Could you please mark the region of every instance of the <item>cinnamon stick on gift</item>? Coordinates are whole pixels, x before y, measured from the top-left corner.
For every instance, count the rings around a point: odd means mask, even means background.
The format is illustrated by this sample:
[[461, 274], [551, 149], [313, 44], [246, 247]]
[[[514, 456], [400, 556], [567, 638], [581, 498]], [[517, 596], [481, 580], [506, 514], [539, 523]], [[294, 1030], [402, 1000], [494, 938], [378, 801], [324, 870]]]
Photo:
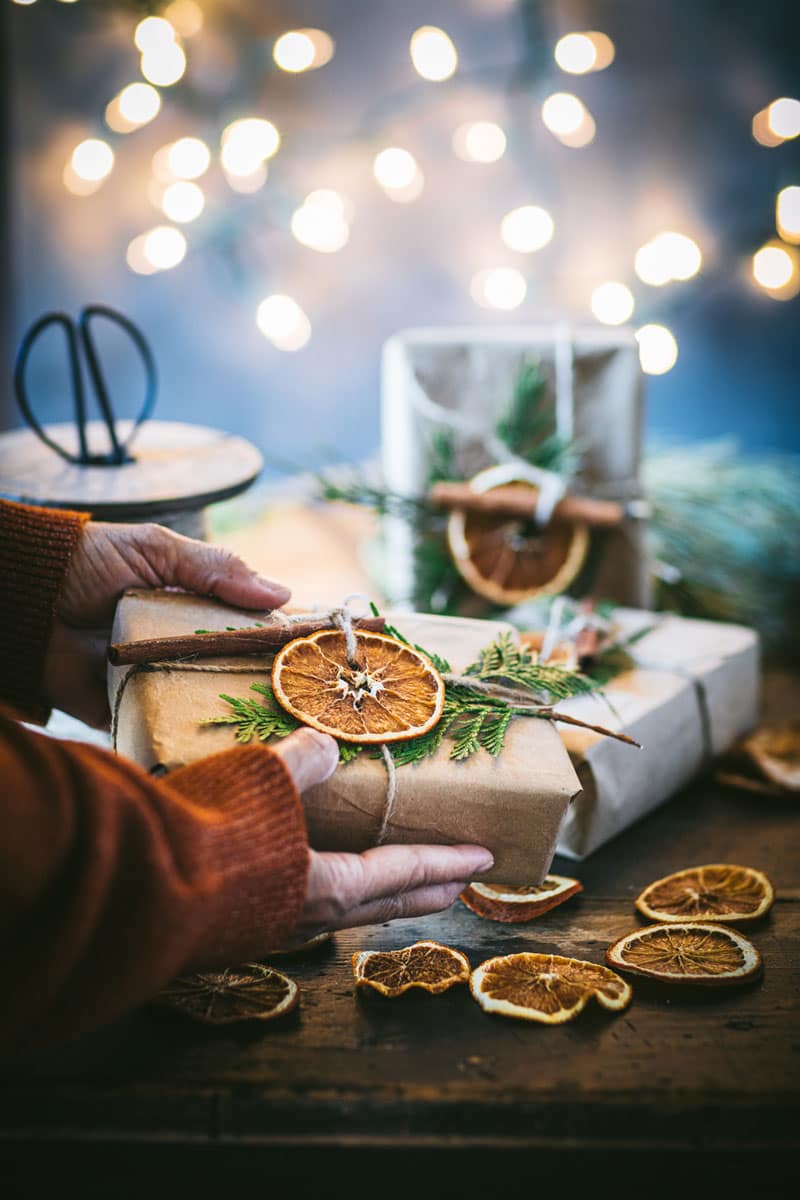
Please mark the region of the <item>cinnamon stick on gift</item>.
[[[470, 512], [524, 519], [534, 517], [539, 490], [526, 484], [511, 484], [499, 486], [484, 492], [474, 491], [468, 483], [440, 482], [433, 485], [428, 494], [429, 501], [439, 507]], [[591, 526], [608, 528], [620, 525], [625, 517], [623, 506], [617, 502], [574, 495], [566, 495], [555, 505], [553, 519], [585, 522]]]
[[[213, 631], [111, 644], [108, 650], [108, 660], [115, 666], [132, 665], [185, 658], [205, 658], [221, 656], [244, 656], [270, 653], [291, 641], [334, 626], [329, 616], [309, 617], [305, 620], [295, 620], [290, 623], [274, 623], [261, 626], [221, 631]], [[365, 617], [352, 620], [354, 628], [377, 632], [384, 630], [385, 621], [383, 617]]]

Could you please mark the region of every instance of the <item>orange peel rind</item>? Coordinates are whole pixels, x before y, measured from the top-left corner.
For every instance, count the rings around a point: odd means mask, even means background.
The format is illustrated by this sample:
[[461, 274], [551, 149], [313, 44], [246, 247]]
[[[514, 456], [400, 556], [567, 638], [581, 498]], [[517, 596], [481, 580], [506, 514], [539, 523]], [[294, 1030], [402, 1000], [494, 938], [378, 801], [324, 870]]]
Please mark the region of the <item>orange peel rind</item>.
[[622, 937], [606, 951], [606, 962], [613, 968], [662, 982], [681, 985], [728, 986], [741, 984], [757, 977], [762, 971], [762, 960], [757, 948], [741, 933], [724, 925], [710, 923], [688, 922], [683, 924], [661, 923], [638, 929]]
[[728, 864], [710, 864], [680, 871], [653, 882], [637, 897], [635, 904], [638, 911], [652, 922], [673, 922], [704, 921], [737, 924], [756, 920], [766, 914], [774, 903], [774, 890], [768, 876], [753, 868]]
[[562, 956], [524, 952], [489, 959], [473, 971], [470, 981], [471, 994], [485, 1012], [550, 1025], [566, 1023], [578, 1015], [593, 997], [607, 1010], [617, 1012], [624, 1010], [632, 999], [632, 990], [629, 984], [611, 969], [595, 963]]
[[437, 995], [457, 984], [468, 982], [470, 974], [469, 959], [462, 953], [433, 940], [422, 940], [402, 949], [387, 951], [363, 951], [353, 954], [352, 963], [356, 985], [368, 987], [387, 997], [396, 997], [415, 987]]
[[541, 884], [528, 887], [511, 887], [500, 884], [471, 883], [461, 894], [460, 899], [469, 909], [481, 917], [503, 923], [513, 923], [530, 921], [561, 904], [583, 890], [582, 884], [576, 879], [555, 875], [548, 875]]

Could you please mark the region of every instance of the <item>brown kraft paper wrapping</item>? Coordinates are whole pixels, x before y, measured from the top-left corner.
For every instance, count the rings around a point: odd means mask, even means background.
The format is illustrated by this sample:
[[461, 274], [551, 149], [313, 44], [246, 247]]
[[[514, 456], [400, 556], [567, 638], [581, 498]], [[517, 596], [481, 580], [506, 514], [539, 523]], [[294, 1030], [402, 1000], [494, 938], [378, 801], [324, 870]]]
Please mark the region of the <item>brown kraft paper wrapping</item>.
[[651, 629], [628, 649], [637, 666], [614, 679], [603, 689], [615, 712], [599, 697], [578, 697], [557, 706], [575, 717], [625, 731], [642, 744], [643, 750], [632, 753], [622, 744], [581, 729], [559, 728], [584, 790], [569, 811], [559, 839], [558, 852], [574, 859], [583, 859], [671, 797], [757, 723], [759, 681], [759, 641], [755, 631], [741, 626], [618, 608], [613, 617], [625, 636]]
[[[549, 870], [563, 820], [580, 783], [556, 729], [547, 720], [519, 718], [511, 723], [503, 752], [496, 760], [482, 750], [464, 762], [451, 762], [447, 738], [435, 755], [419, 764], [397, 767], [397, 792], [385, 841], [392, 843], [475, 843], [487, 846], [496, 858], [494, 868], [482, 878], [519, 886], [540, 882]], [[219, 693], [246, 696], [252, 683], [269, 677], [270, 659], [219, 658], [199, 661], [198, 666], [224, 668], [220, 671], [137, 671], [125, 681], [117, 715], [117, 750], [146, 768], [170, 770], [235, 744], [233, 726], [201, 726], [205, 718], [230, 714]], [[310, 842], [315, 849], [361, 851], [375, 844], [386, 801], [387, 774], [384, 762], [362, 755], [349, 764], [339, 766], [330, 780], [303, 795]], [[207, 600], [169, 592], [130, 591], [119, 602], [111, 641], [131, 641], [207, 629], [247, 626], [264, 617]], [[392, 619], [407, 638], [448, 659], [456, 672], [462, 670], [508, 625], [458, 618], [398, 614]], [[132, 668], [122, 667], [109, 670], [109, 694], [113, 713], [118, 689]]]

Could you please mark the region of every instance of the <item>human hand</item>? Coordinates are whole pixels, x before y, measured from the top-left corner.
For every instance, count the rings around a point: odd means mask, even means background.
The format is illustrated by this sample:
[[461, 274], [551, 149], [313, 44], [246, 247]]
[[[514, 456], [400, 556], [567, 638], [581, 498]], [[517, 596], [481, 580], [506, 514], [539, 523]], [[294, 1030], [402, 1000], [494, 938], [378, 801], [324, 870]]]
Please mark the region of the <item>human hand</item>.
[[109, 717], [105, 685], [107, 649], [116, 602], [124, 590], [131, 587], [174, 587], [217, 598], [234, 606], [263, 611], [279, 607], [287, 602], [291, 591], [282, 585], [258, 576], [239, 558], [222, 548], [190, 539], [155, 524], [129, 525], [87, 522], [70, 563], [55, 613], [44, 668], [44, 691], [48, 703], [100, 728], [108, 725]]
[[[348, 928], [387, 921], [395, 918], [420, 916], [448, 908], [472, 878], [490, 868], [493, 860], [489, 851], [479, 846], [391, 845], [369, 850], [361, 854], [311, 851], [305, 905], [292, 939], [295, 944], [304, 941], [321, 931]], [[300, 793], [328, 778], [338, 763], [338, 747], [333, 738], [310, 729], [302, 729], [272, 747], [282, 757]]]

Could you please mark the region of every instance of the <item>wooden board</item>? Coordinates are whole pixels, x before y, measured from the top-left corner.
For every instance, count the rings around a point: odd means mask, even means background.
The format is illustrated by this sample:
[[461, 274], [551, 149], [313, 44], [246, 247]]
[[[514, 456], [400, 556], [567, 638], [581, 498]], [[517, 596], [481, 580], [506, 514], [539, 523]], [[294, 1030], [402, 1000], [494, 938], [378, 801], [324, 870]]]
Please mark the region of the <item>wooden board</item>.
[[[148, 520], [188, 510], [197, 510], [208, 504], [237, 495], [252, 483], [263, 467], [260, 452], [245, 439], [214, 429], [178, 422], [152, 420], [141, 425], [130, 450], [134, 460], [120, 467], [72, 465], [42, 443], [29, 428], [0, 435], [0, 496], [25, 503], [91, 512], [95, 518], [106, 520]], [[77, 452], [77, 430], [72, 424], [47, 426], [48, 436], [69, 451]], [[87, 423], [87, 436], [92, 453], [108, 451], [108, 432], [101, 421]], [[131, 422], [118, 422], [119, 437], [124, 441]]]

